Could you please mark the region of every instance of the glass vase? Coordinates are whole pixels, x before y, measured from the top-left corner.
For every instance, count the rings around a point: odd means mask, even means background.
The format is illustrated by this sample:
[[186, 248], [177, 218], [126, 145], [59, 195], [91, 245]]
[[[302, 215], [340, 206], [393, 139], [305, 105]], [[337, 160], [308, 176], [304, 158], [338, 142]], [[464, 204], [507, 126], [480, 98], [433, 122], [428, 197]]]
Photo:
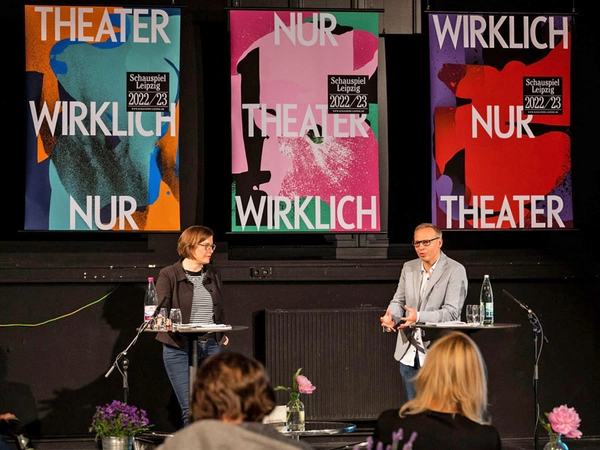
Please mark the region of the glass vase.
[[102, 450], [132, 450], [133, 444], [133, 437], [126, 436], [122, 437], [101, 437], [102, 445]]
[[563, 443], [561, 439], [562, 435], [558, 433], [549, 433], [549, 438], [550, 438], [549, 442], [544, 445], [543, 450], [568, 450], [567, 444]]
[[303, 403], [298, 399], [294, 399], [289, 401], [286, 406], [286, 431], [305, 431], [305, 408]]

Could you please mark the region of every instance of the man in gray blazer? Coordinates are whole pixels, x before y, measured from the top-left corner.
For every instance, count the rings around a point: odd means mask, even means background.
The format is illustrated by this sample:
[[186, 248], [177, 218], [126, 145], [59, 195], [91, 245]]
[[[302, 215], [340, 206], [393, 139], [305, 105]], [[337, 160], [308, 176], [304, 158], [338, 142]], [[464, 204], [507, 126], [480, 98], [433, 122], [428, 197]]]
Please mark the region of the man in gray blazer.
[[397, 289], [387, 308], [385, 315], [380, 318], [381, 324], [385, 331], [399, 331], [394, 356], [400, 363], [400, 371], [408, 401], [416, 395], [413, 379], [424, 360], [430, 341], [424, 340], [425, 335], [424, 330], [413, 326], [417, 322], [430, 322], [435, 323], [460, 320], [462, 310], [467, 294], [468, 282], [464, 266], [444, 254], [441, 249], [443, 243], [441, 230], [432, 223], [422, 223], [415, 228], [413, 242], [418, 258], [407, 262], [403, 265]]

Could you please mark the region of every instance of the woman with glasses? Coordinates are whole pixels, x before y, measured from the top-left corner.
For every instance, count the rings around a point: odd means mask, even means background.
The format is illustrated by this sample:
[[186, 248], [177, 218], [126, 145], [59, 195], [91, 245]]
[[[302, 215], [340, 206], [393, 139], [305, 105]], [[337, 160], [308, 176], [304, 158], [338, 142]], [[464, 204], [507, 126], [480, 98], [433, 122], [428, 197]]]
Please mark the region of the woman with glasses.
[[[222, 285], [220, 273], [209, 263], [216, 247], [213, 241], [214, 233], [209, 227], [196, 225], [184, 230], [178, 240], [177, 249], [180, 259], [173, 264], [162, 269], [159, 274], [156, 284], [159, 307], [181, 309], [182, 323], [205, 324], [216, 324], [224, 322], [224, 313], [221, 295]], [[188, 337], [178, 333], [157, 333], [156, 339], [163, 343], [163, 359], [166, 371], [181, 408], [184, 427], [189, 424], [189, 378]], [[219, 352], [228, 342], [228, 338], [222, 334], [210, 333], [202, 336], [198, 341], [198, 366], [210, 356]]]

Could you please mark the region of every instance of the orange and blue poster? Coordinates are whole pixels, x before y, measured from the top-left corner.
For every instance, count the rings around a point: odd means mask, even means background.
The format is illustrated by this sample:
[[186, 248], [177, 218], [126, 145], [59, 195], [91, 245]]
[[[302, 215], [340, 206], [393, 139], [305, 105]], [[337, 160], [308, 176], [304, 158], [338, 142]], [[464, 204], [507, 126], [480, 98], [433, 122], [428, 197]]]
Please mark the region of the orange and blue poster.
[[71, 6], [27, 5], [25, 9], [26, 76], [27, 116], [25, 230], [127, 231], [134, 230], [146, 231], [179, 230], [179, 125], [180, 9], [116, 6]]
[[231, 61], [232, 185], [231, 203], [232, 217], [231, 232], [337, 232], [371, 232], [380, 230], [377, 76], [378, 64], [378, 12], [347, 12], [232, 10], [230, 14]]
[[570, 16], [560, 15], [437, 14], [428, 17], [429, 32], [432, 129], [432, 222], [443, 229], [573, 229], [570, 122], [571, 118], [571, 70], [572, 21]]

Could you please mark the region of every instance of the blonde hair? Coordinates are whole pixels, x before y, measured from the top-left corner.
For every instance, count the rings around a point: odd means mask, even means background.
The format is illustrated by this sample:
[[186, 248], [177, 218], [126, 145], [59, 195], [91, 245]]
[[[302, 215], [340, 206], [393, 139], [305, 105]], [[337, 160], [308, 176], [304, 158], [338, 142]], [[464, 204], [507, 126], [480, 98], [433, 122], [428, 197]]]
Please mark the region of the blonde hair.
[[487, 414], [487, 377], [485, 363], [475, 342], [465, 334], [457, 331], [452, 331], [435, 341], [427, 353], [423, 366], [416, 375], [415, 380], [416, 396], [401, 407], [399, 413], [401, 417], [408, 415], [420, 413], [430, 409], [445, 412], [459, 413], [473, 421], [482, 424], [490, 424]]
[[180, 257], [193, 259], [193, 255], [192, 252], [194, 247], [198, 244], [206, 240], [210, 237], [214, 235], [213, 231], [207, 227], [199, 225], [194, 225], [185, 229], [179, 237], [177, 245], [177, 251]]

